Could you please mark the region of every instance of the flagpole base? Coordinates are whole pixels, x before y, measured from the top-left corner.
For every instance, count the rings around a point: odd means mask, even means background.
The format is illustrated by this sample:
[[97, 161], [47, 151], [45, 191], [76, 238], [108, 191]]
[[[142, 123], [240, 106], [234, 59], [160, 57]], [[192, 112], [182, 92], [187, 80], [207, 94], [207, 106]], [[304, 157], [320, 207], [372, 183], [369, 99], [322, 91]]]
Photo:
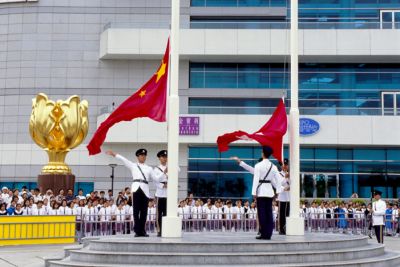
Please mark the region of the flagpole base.
[[166, 217], [162, 217], [162, 237], [167, 238], [181, 238], [182, 236], [182, 220], [180, 217], [174, 216], [164, 216]]
[[304, 218], [296, 217], [287, 217], [286, 220], [286, 235], [291, 236], [300, 236], [304, 235]]

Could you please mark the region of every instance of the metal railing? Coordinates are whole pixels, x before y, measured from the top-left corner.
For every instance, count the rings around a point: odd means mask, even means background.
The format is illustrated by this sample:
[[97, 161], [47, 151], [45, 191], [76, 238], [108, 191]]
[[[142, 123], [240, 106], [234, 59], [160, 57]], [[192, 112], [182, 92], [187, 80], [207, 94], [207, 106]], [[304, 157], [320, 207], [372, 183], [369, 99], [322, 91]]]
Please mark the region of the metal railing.
[[[94, 217], [86, 217], [82, 220], [76, 219], [75, 224], [72, 222], [57, 222], [65, 230], [53, 230], [53, 232], [44, 236], [30, 236], [29, 239], [35, 238], [39, 239], [69, 238], [75, 237], [78, 242], [81, 242], [82, 238], [87, 237], [113, 235], [128, 235], [134, 233], [134, 221], [132, 215], [126, 215], [118, 221], [114, 217], [105, 219], [97, 215]], [[224, 213], [220, 212], [216, 213], [191, 213], [178, 215], [182, 218], [182, 232], [258, 232], [257, 214], [254, 212], [245, 214], [241, 213]], [[374, 235], [371, 218], [363, 213], [355, 213], [302, 213], [299, 215], [305, 219], [305, 233], [333, 233], [363, 235]], [[12, 222], [3, 223], [0, 223], [0, 244], [9, 241], [23, 241], [27, 239], [27, 235], [21, 234], [15, 235], [13, 231], [17, 225]], [[390, 215], [384, 215], [385, 233], [383, 234], [392, 236], [400, 234], [400, 218]], [[146, 233], [157, 233], [157, 226], [155, 218], [155, 214], [151, 214], [145, 225]], [[30, 223], [30, 229], [37, 229], [34, 231], [47, 231], [49, 223], [43, 222]], [[279, 232], [279, 224], [277, 212], [274, 212], [274, 232]], [[75, 229], [75, 235], [70, 233], [71, 229]], [[37, 216], [42, 218], [47, 216]], [[52, 229], [56, 229], [55, 225]]]
[[[182, 214], [178, 215], [182, 218], [182, 232], [258, 232], [257, 213], [240, 214], [236, 213], [191, 213], [189, 214]], [[367, 216], [363, 213], [302, 213], [299, 215], [304, 218], [305, 224], [305, 232], [334, 233], [365, 235], [374, 235], [372, 227], [371, 216]], [[133, 233], [134, 222], [131, 215], [127, 215], [127, 219], [122, 221], [91, 221], [87, 220], [77, 221], [77, 239], [80, 240], [84, 237], [110, 235], [129, 234]], [[400, 218], [389, 215], [384, 216], [385, 226], [385, 235], [395, 235], [399, 233]], [[145, 227], [147, 233], [157, 233], [157, 227], [155, 218], [147, 221]], [[277, 213], [274, 213], [274, 232], [279, 232], [279, 223]]]

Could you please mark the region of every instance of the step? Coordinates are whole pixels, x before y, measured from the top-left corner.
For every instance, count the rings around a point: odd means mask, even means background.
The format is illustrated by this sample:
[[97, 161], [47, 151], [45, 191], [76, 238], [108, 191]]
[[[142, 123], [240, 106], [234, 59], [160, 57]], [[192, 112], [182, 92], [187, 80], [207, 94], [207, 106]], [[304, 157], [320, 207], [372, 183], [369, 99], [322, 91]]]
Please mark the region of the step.
[[90, 241], [88, 248], [93, 251], [128, 252], [172, 252], [189, 253], [193, 251], [208, 253], [222, 252], [229, 253], [242, 252], [245, 245], [246, 251], [259, 252], [300, 251], [309, 250], [313, 251], [318, 250], [326, 250], [352, 248], [366, 246], [368, 243], [368, 237], [362, 236], [350, 236], [336, 235], [324, 236], [318, 235], [303, 237], [294, 237], [286, 238], [286, 236], [273, 236], [271, 241], [263, 240], [257, 240], [252, 236], [242, 236], [236, 237], [232, 236], [229, 241], [223, 242], [220, 236], [217, 235], [212, 237], [203, 238], [197, 234], [190, 236], [185, 235], [185, 239], [169, 239], [153, 237], [147, 238], [134, 238], [133, 236], [107, 237]]
[[273, 264], [281, 264], [303, 262], [343, 261], [371, 257], [377, 257], [384, 254], [384, 246], [380, 244], [370, 244], [361, 247], [320, 251], [301, 251], [279, 252], [236, 252], [229, 255], [225, 253], [210, 253], [192, 252], [188, 253], [154, 252], [121, 252], [99, 251], [92, 251], [86, 248], [81, 250], [70, 250], [70, 260], [77, 262], [97, 263], [108, 264], [125, 264], [131, 262], [137, 262], [143, 264], [163, 264], [180, 265], [231, 264], [235, 265], [240, 264], [260, 264], [264, 263]]
[[[307, 263], [284, 264], [272, 265], [267, 265], [273, 267], [307, 267], [305, 266], [314, 267], [341, 267], [339, 266], [348, 267], [396, 267], [400, 266], [400, 254], [393, 252], [389, 251], [384, 254], [378, 257], [369, 257], [361, 259], [344, 261], [335, 261]], [[50, 267], [76, 267], [80, 266], [85, 267], [140, 267], [147, 267], [150, 265], [133, 265], [111, 264], [92, 263], [78, 262], [72, 261], [68, 258], [61, 261], [56, 261], [50, 262]], [[202, 265], [202, 267], [232, 267], [232, 265], [227, 265], [224, 264], [220, 265]], [[250, 265], [256, 267], [265, 267], [267, 264], [258, 264], [256, 265]], [[161, 265], [164, 267], [171, 267], [177, 265]], [[193, 264], [188, 265], [179, 265], [182, 266], [193, 266]]]

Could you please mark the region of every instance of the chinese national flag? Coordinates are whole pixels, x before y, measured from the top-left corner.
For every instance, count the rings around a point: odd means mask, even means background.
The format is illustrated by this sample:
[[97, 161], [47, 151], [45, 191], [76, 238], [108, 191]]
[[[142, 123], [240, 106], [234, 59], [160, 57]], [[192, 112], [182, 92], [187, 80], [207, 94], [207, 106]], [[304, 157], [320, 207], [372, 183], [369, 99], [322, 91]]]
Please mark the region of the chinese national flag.
[[87, 147], [90, 156], [101, 152], [101, 147], [106, 137], [108, 130], [115, 124], [122, 121], [130, 121], [136, 118], [147, 117], [159, 122], [166, 122], [166, 102], [168, 77], [169, 55], [169, 41], [168, 39], [167, 47], [163, 58], [161, 64], [158, 69], [150, 79], [138, 90], [121, 104], [99, 127], [92, 138]]
[[276, 109], [271, 117], [265, 125], [261, 129], [254, 133], [250, 134], [240, 130], [230, 133], [228, 133], [218, 137], [217, 142], [219, 151], [222, 152], [229, 150], [229, 144], [235, 141], [240, 140], [254, 140], [258, 142], [264, 146], [270, 146], [273, 150], [273, 156], [280, 162], [282, 162], [282, 153], [283, 137], [287, 131], [287, 117], [284, 102], [282, 98]]

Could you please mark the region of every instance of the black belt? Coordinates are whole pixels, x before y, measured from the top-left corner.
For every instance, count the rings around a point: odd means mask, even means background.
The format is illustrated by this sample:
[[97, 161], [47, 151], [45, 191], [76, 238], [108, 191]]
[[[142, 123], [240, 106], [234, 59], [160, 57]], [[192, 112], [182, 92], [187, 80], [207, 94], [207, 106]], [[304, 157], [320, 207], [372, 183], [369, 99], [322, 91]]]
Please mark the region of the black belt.
[[139, 179], [134, 179], [133, 182], [139, 182], [143, 183], [148, 184], [148, 181]]
[[266, 183], [271, 183], [271, 181], [269, 180], [259, 180], [260, 185], [261, 184]]

